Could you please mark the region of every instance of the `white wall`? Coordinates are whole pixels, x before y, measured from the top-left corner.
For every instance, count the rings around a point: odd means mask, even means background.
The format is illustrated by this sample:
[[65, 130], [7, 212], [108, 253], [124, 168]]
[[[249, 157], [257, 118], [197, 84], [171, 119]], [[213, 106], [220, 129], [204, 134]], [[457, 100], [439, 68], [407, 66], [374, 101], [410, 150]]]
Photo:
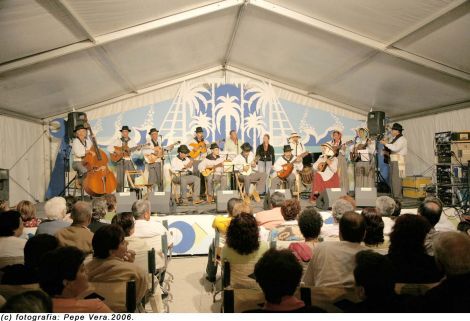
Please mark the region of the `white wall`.
[[400, 121], [404, 128], [404, 134], [408, 141], [408, 156], [406, 161], [407, 169], [407, 175], [420, 175], [428, 169], [430, 170], [425, 173], [427, 177], [434, 175], [434, 168], [431, 166], [435, 163], [434, 154], [434, 133], [446, 131], [470, 131], [470, 108], [467, 108], [458, 110]]
[[[1, 115], [0, 116], [0, 168], [10, 169], [10, 206], [16, 205], [20, 200], [43, 200], [46, 188], [46, 166], [44, 149], [49, 144], [47, 133], [43, 135], [44, 130], [43, 125]], [[31, 149], [27, 152], [28, 148], [33, 145]], [[34, 143], [38, 137], [38, 141]], [[18, 160], [18, 164], [14, 165]]]

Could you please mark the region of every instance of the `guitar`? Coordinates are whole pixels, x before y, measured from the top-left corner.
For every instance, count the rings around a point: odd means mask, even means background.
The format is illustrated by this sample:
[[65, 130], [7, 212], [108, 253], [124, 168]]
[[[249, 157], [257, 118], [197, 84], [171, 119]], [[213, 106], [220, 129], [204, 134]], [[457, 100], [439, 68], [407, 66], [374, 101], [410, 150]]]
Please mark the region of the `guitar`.
[[132, 152], [136, 150], [140, 149], [145, 146], [149, 146], [150, 144], [151, 143], [147, 143], [145, 144], [137, 145], [137, 146], [130, 148], [126, 145], [121, 147], [115, 146], [114, 145], [114, 150], [111, 154], [111, 159], [113, 162], [117, 162], [121, 160], [124, 157], [129, 157]]
[[194, 159], [200, 156], [201, 153], [204, 153], [203, 154], [207, 153], [207, 147], [211, 145], [207, 144], [203, 141], [200, 142], [194, 142], [189, 144], [190, 147], [192, 147], [192, 149], [189, 154], [190, 157]]
[[334, 154], [336, 158], [339, 154], [339, 151], [345, 146], [349, 146], [354, 144], [354, 140], [350, 140], [346, 142], [341, 144], [341, 145], [336, 146], [332, 146], [334, 150], [335, 153]]
[[208, 167], [203, 171], [200, 173], [205, 177], [206, 177], [210, 175], [215, 172], [215, 168], [219, 167], [223, 167], [224, 165], [225, 160], [221, 159], [223, 160], [221, 162], [217, 164], [212, 167]]
[[[324, 162], [320, 162], [317, 167], [319, 172], [324, 172], [326, 169], [328, 165], [326, 161]], [[334, 157], [332, 156], [327, 156], [327, 159], [331, 159]]]
[[309, 154], [309, 152], [304, 152], [295, 157], [293, 162], [289, 162], [286, 164], [282, 165], [282, 170], [281, 170], [277, 172], [277, 176], [282, 179], [286, 179], [292, 172], [294, 168], [294, 163], [299, 161]]
[[241, 169], [239, 172], [239, 173], [243, 175], [248, 176], [252, 173], [253, 169], [253, 168], [259, 160], [261, 156], [259, 155], [257, 155], [254, 159], [251, 164], [247, 164], [243, 165], [242, 171]]
[[353, 162], [357, 162], [361, 161], [361, 157], [360, 153], [358, 153], [359, 150], [363, 150], [366, 149], [369, 142], [369, 139], [367, 139], [366, 143], [360, 144], [359, 144], [353, 148], [353, 150], [350, 154], [350, 160]]
[[[388, 148], [387, 148], [384, 143], [382, 152], [385, 165], [386, 164], [390, 164], [391, 159], [391, 155], [392, 151]], [[384, 135], [379, 135], [377, 138], [377, 140], [381, 141], [384, 139], [388, 142], [389, 140], [384, 137]]]
[[165, 151], [169, 151], [173, 149], [173, 147], [180, 144], [180, 141], [178, 141], [174, 143], [167, 146], [168, 147], [163, 148], [160, 146], [158, 146], [154, 147], [154, 152], [150, 154], [146, 155], [144, 155], [145, 161], [149, 164], [153, 164], [163, 157], [163, 152]]

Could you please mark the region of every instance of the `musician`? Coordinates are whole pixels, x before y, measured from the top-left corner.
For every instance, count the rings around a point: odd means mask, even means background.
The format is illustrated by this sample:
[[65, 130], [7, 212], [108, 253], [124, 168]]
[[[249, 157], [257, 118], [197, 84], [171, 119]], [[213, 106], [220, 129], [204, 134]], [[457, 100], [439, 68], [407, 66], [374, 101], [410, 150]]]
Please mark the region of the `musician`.
[[270, 138], [269, 134], [265, 134], [263, 137], [263, 143], [257, 147], [256, 154], [259, 158], [258, 167], [259, 172], [264, 172], [268, 176], [270, 175], [272, 166], [274, 165], [275, 161], [275, 152], [273, 147], [269, 142]]
[[[162, 167], [163, 163], [161, 157], [158, 157], [155, 162], [151, 164], [146, 161], [146, 164], [148, 172], [148, 184], [152, 184], [152, 186], [157, 186], [157, 191], [163, 191], [163, 184]], [[144, 156], [147, 155], [158, 155], [159, 150], [163, 154], [162, 145], [161, 147], [158, 141], [159, 135], [158, 136], [159, 131], [155, 128], [151, 128], [149, 132], [150, 137], [146, 141], [150, 144], [144, 148], [143, 151]]]
[[312, 191], [310, 199], [311, 203], [316, 203], [316, 200], [321, 192], [328, 188], [336, 188], [340, 187], [340, 183], [339, 178], [337, 172], [338, 164], [338, 160], [335, 156], [335, 151], [333, 146], [329, 143], [321, 144], [322, 155], [318, 159], [313, 165], [313, 169], [315, 170], [314, 179], [312, 183]]
[[225, 191], [227, 184], [227, 178], [224, 172], [223, 162], [226, 159], [220, 156], [220, 149], [217, 143], [212, 143], [210, 147], [211, 154], [206, 157], [199, 165], [199, 172], [203, 173], [206, 169], [213, 169], [213, 171], [210, 175], [206, 176], [207, 180], [207, 203], [213, 203], [214, 187], [214, 183], [220, 183], [220, 189]]
[[86, 154], [91, 149], [93, 144], [91, 140], [87, 136], [87, 130], [81, 123], [75, 127], [74, 132], [76, 137], [72, 140], [72, 153], [73, 157], [72, 161], [72, 168], [77, 172], [78, 178], [81, 181], [87, 172], [87, 168], [83, 165], [82, 161]]
[[[116, 174], [118, 182], [116, 192], [123, 192], [125, 183], [125, 172], [135, 170], [134, 164], [131, 159], [131, 153], [126, 153], [123, 158], [116, 163]], [[136, 147], [136, 145], [129, 136], [129, 134], [131, 131], [129, 127], [125, 125], [121, 127], [120, 133], [121, 131], [121, 137], [117, 139], [112, 143], [108, 149], [109, 151], [113, 152], [115, 147], [119, 147], [124, 149], [128, 149]]]
[[173, 177], [173, 183], [180, 184], [180, 194], [184, 205], [188, 205], [187, 194], [187, 186], [193, 183], [193, 204], [199, 204], [203, 202], [200, 198], [200, 178], [192, 173], [192, 169], [194, 160], [188, 157], [190, 151], [186, 145], [181, 145], [177, 150], [178, 154], [177, 157], [174, 157], [171, 162], [171, 169], [173, 173], [177, 173]]
[[289, 139], [289, 143], [292, 149], [292, 152], [295, 157], [305, 152], [305, 149], [303, 145], [300, 141], [301, 136], [298, 134], [299, 133], [293, 132], [290, 137]]
[[[246, 195], [249, 193], [251, 182], [256, 182], [256, 188], [253, 192], [252, 195], [256, 202], [260, 202], [261, 200], [259, 195], [264, 189], [266, 182], [267, 174], [258, 171], [258, 166], [255, 159], [255, 156], [252, 151], [252, 146], [248, 143], [243, 143], [241, 147], [242, 152], [233, 159], [233, 162], [235, 166], [235, 170], [239, 172], [239, 180], [243, 182], [245, 187], [245, 193], [247, 194], [243, 195], [243, 199], [250, 199], [250, 196]], [[251, 174], [250, 172], [251, 167]]]
[[375, 183], [375, 161], [374, 156], [376, 148], [375, 144], [375, 140], [369, 138], [369, 132], [367, 128], [359, 128], [357, 132], [357, 136], [355, 139], [355, 144], [351, 148], [351, 160], [354, 164], [355, 182], [355, 187], [374, 187]]
[[[271, 178], [271, 189], [278, 189], [282, 181], [287, 181], [287, 188], [291, 190], [293, 194], [295, 185], [296, 177], [296, 171], [301, 171], [303, 167], [302, 161], [302, 157], [295, 157], [292, 153], [292, 149], [290, 145], [285, 145], [283, 148], [283, 153], [282, 157], [278, 158], [275, 162], [273, 166], [274, 172]], [[283, 179], [278, 176], [278, 172], [283, 171], [283, 166], [289, 163], [293, 163], [294, 168], [287, 178]]]
[[334, 130], [332, 133], [332, 140], [330, 143], [336, 151], [335, 155], [338, 160], [338, 170], [337, 172], [340, 179], [340, 185], [343, 190], [349, 191], [349, 185], [348, 164], [346, 158], [346, 144], [343, 144], [342, 139], [342, 133], [338, 130]]
[[228, 155], [228, 159], [233, 160], [237, 155], [241, 153], [241, 148], [242, 142], [238, 139], [237, 132], [236, 130], [231, 130], [229, 136], [229, 137], [226, 141], [224, 148], [224, 152]]
[[[210, 144], [205, 140], [202, 127], [197, 127], [195, 131], [195, 135], [194, 138], [189, 141], [188, 144], [191, 148], [191, 145], [203, 143], [206, 147]], [[206, 157], [207, 151], [205, 152], [201, 152], [198, 156], [193, 158], [193, 171], [194, 175], [199, 175], [199, 171], [198, 166], [202, 160]]]
[[402, 125], [398, 123], [394, 123], [392, 127], [391, 132], [393, 139], [389, 144], [386, 139], [382, 139], [380, 142], [384, 145], [384, 149], [390, 150], [390, 173], [393, 197], [398, 198], [402, 198], [401, 183], [401, 178], [405, 177], [405, 157], [407, 154], [407, 142], [406, 138], [402, 135], [403, 129]]

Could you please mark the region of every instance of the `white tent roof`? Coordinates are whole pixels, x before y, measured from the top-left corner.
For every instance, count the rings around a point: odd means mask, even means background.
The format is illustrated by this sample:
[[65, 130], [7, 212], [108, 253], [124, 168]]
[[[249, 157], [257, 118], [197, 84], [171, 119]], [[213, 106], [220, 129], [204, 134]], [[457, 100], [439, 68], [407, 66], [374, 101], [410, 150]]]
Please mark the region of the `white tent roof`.
[[463, 0], [295, 0], [228, 0], [224, 1], [196, 0], [54, 0], [1, 0], [0, 8], [0, 112], [42, 119], [130, 94], [137, 94], [146, 88], [184, 76], [190, 77], [224, 69], [247, 75], [256, 74], [298, 89], [305, 94], [335, 102], [344, 107], [365, 113], [372, 107], [395, 118], [470, 106], [470, 2]]

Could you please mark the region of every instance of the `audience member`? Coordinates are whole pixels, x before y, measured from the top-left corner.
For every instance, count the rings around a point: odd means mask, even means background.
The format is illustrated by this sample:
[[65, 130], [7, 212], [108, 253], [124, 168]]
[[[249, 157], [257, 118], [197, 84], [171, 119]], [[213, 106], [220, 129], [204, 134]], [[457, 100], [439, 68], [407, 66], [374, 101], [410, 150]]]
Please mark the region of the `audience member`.
[[431, 227], [427, 220], [422, 216], [411, 214], [402, 214], [397, 218], [390, 237], [390, 244], [388, 256], [391, 260], [397, 274], [397, 283], [432, 283], [437, 282], [441, 279], [443, 275], [438, 269], [433, 257], [426, 254], [424, 246], [424, 240]]
[[66, 200], [62, 197], [53, 197], [45, 203], [44, 209], [45, 213], [46, 219], [41, 222], [36, 231], [36, 235], [41, 234], [48, 234], [53, 236], [61, 229], [70, 226], [70, 222], [63, 220], [67, 212]]
[[86, 264], [86, 271], [91, 282], [110, 282], [135, 280], [136, 284], [136, 297], [138, 303], [143, 298], [147, 290], [147, 273], [134, 263], [135, 252], [128, 250], [123, 229], [118, 225], [111, 224], [104, 226], [97, 230], [93, 237], [93, 258], [90, 262]]
[[351, 202], [347, 200], [343, 199], [338, 199], [333, 203], [332, 208], [332, 216], [333, 220], [332, 224], [324, 224], [321, 232], [321, 236], [325, 237], [329, 237], [338, 238], [339, 236], [339, 222], [343, 214], [347, 212], [354, 211], [355, 209]]
[[449, 312], [470, 313], [470, 307], [470, 236], [459, 232], [442, 232], [433, 239], [434, 254], [438, 265], [444, 272], [446, 277], [441, 283], [427, 292], [423, 298], [424, 304], [424, 312]]
[[66, 213], [66, 214], [70, 214], [72, 211], [72, 209], [75, 204], [78, 200], [78, 198], [74, 196], [70, 195], [67, 195], [66, 197], [65, 195]]
[[243, 202], [244, 201], [239, 198], [231, 198], [227, 203], [227, 208], [228, 216], [225, 216], [219, 215], [214, 218], [212, 225], [212, 227], [220, 233], [225, 234], [232, 218], [234, 216], [233, 214], [233, 210], [236, 204], [242, 204]]
[[[268, 244], [264, 242], [260, 242], [258, 227], [255, 219], [251, 214], [241, 213], [241, 214], [233, 218], [228, 228], [226, 238], [226, 243], [222, 250], [221, 257], [221, 261], [227, 260], [232, 265], [230, 266], [241, 264], [254, 266], [254, 265], [262, 255], [262, 254], [268, 250]], [[235, 275], [234, 271], [231, 270], [232, 285], [249, 286], [255, 282], [247, 276], [252, 273], [252, 271], [245, 275], [240, 275], [238, 279]], [[245, 271], [249, 270], [248, 267]]]
[[23, 251], [26, 243], [26, 239], [20, 238], [23, 232], [23, 223], [21, 219], [21, 215], [18, 211], [14, 210], [9, 210], [0, 214], [0, 257], [24, 257]]
[[55, 235], [59, 242], [60, 246], [74, 246], [80, 249], [86, 254], [92, 253], [92, 244], [93, 233], [87, 228], [91, 221], [92, 212], [91, 205], [88, 203], [83, 201], [79, 201], [74, 204], [72, 209], [71, 216], [73, 222], [71, 226], [62, 229], [58, 231]]
[[317, 307], [307, 307], [303, 301], [295, 297], [294, 295], [302, 277], [302, 267], [292, 253], [288, 250], [281, 250], [269, 249], [259, 260], [255, 265], [254, 274], [257, 282], [263, 291], [266, 301], [263, 308], [254, 310], [246, 311], [251, 313], [258, 312], [282, 312], [295, 313], [318, 312], [325, 312]]
[[396, 204], [394, 199], [388, 196], [381, 196], [376, 198], [376, 206], [378, 213], [379, 214], [383, 217], [391, 217], [395, 211], [396, 207]]
[[344, 200], [348, 201], [353, 207], [355, 211], [356, 208], [356, 202], [354, 198], [349, 195], [343, 195], [338, 198]]
[[109, 222], [104, 222], [104, 218], [107, 212], [107, 207], [106, 200], [102, 198], [95, 198], [92, 202], [92, 217], [91, 222], [88, 226], [91, 232], [95, 233], [100, 227], [104, 226], [109, 224]]
[[16, 285], [31, 284], [38, 283], [38, 270], [42, 257], [48, 252], [56, 249], [59, 245], [57, 239], [53, 236], [46, 234], [40, 234], [42, 235], [37, 235], [29, 239], [24, 246], [24, 264], [16, 264], [7, 266], [2, 269], [3, 275], [1, 279], [2, 284]]
[[309, 286], [330, 286], [353, 287], [354, 283], [353, 270], [355, 266], [355, 256], [357, 252], [365, 249], [361, 244], [365, 235], [365, 220], [363, 216], [352, 211], [343, 214], [339, 223], [339, 232], [340, 242], [323, 242], [317, 245], [310, 261], [303, 279], [305, 284]]
[[439, 233], [435, 228], [436, 224], [439, 222], [443, 208], [443, 204], [439, 199], [434, 197], [430, 197], [425, 199], [420, 205], [417, 211], [418, 215], [420, 215], [427, 219], [427, 220], [431, 226], [430, 230], [426, 236], [425, 241], [425, 247], [427, 254], [433, 256], [434, 254], [433, 248], [432, 243], [433, 245], [433, 240]]
[[395, 204], [395, 209], [391, 216], [392, 219], [396, 219], [401, 213], [402, 208], [402, 204], [400, 200], [401, 199], [396, 198], [395, 200], [394, 198]]
[[384, 234], [384, 222], [382, 217], [378, 213], [377, 208], [364, 208], [360, 214], [364, 216], [365, 220], [366, 231], [364, 239], [364, 244], [368, 247], [375, 251], [385, 255], [388, 251], [389, 243], [385, 243]]
[[268, 230], [270, 230], [275, 227], [285, 222], [281, 212], [281, 207], [284, 203], [285, 199], [285, 195], [280, 192], [274, 192], [270, 197], [270, 209], [256, 213], [256, 221], [259, 226], [263, 227]]
[[51, 298], [47, 294], [42, 291], [38, 290], [28, 291], [13, 296], [9, 298], [7, 302], [0, 308], [0, 313], [53, 313], [53, 306]]
[[107, 204], [107, 212], [105, 216], [105, 220], [111, 222], [112, 218], [116, 215], [116, 206], [117, 202], [116, 197], [114, 194], [107, 194], [104, 196]]
[[47, 253], [45, 254], [44, 258], [41, 262], [39, 270], [39, 283], [42, 290], [52, 297], [53, 305], [53, 312], [58, 313], [83, 313], [92, 312], [111, 313], [112, 311], [100, 299], [79, 299], [80, 296], [87, 291], [89, 286], [87, 276], [83, 262], [85, 257], [84, 253], [79, 248], [66, 246]]
[[18, 203], [16, 208], [18, 212], [20, 212], [24, 227], [28, 228], [33, 227], [38, 227], [41, 221], [40, 219], [36, 218], [36, 209], [33, 203], [29, 201], [25, 200], [23, 200]]
[[284, 220], [284, 223], [272, 229], [269, 236], [270, 241], [274, 240], [281, 241], [296, 241], [303, 240], [303, 236], [299, 228], [297, 218], [299, 214], [301, 209], [300, 202], [296, 199], [290, 199], [285, 201], [281, 208], [281, 213]]

